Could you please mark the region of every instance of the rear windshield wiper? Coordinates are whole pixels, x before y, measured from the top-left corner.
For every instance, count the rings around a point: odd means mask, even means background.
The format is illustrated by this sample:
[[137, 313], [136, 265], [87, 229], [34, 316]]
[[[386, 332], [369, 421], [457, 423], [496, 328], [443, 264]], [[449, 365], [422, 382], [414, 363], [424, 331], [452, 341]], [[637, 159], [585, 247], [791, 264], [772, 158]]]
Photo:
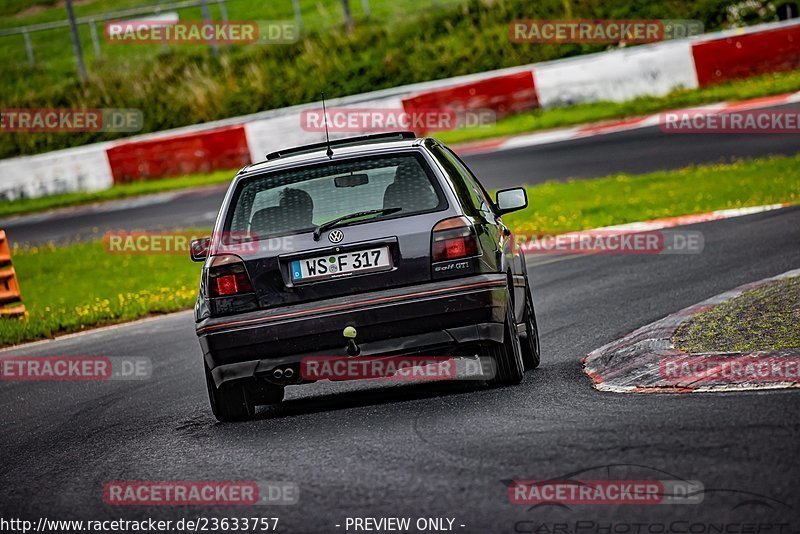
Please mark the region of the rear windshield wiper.
[[399, 207], [391, 207], [393, 208], [376, 209], [357, 212], [339, 217], [319, 225], [315, 229], [313, 235], [315, 241], [319, 240], [322, 232], [326, 230], [334, 227], [345, 221], [371, 215], [385, 215], [398, 212], [403, 209]]

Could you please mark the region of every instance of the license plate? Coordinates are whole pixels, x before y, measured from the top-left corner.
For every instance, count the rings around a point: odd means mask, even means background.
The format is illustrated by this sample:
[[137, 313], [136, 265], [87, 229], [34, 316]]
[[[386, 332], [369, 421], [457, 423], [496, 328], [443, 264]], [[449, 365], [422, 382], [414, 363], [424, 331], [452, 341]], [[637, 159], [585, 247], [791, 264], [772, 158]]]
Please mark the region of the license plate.
[[290, 265], [291, 276], [293, 281], [302, 282], [350, 275], [359, 273], [391, 269], [391, 260], [388, 247], [382, 247], [371, 249], [316, 257], [292, 261]]

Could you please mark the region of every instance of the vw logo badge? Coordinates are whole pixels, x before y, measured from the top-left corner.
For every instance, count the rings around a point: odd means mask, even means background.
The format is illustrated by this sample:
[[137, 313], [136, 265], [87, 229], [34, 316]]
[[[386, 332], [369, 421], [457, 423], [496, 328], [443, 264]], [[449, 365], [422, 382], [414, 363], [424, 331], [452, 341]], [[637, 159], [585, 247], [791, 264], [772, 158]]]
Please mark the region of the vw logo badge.
[[329, 233], [328, 238], [331, 243], [337, 243], [341, 242], [344, 238], [344, 235], [342, 231], [338, 229], [334, 229]]

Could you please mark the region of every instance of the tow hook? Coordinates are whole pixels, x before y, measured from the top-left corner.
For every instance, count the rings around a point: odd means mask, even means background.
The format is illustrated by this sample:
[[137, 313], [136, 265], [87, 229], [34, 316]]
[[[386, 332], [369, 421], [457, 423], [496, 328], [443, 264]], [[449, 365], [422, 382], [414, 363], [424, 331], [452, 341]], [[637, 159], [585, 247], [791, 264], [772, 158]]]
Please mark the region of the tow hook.
[[360, 348], [355, 340], [357, 333], [356, 329], [352, 326], [347, 326], [343, 331], [343, 335], [347, 340], [347, 351], [348, 355], [352, 356], [356, 356], [360, 354]]

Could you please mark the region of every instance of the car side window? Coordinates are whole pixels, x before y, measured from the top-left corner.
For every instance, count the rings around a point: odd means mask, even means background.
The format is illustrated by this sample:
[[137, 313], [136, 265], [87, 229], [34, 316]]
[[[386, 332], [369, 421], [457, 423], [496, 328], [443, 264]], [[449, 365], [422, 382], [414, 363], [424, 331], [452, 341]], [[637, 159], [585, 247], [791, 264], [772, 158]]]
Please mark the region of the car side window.
[[493, 221], [497, 218], [492, 208], [492, 204], [488, 195], [479, 183], [477, 179], [456, 154], [452, 152], [449, 148], [441, 146], [440, 149], [443, 156], [456, 170], [458, 175], [462, 177], [467, 187], [469, 197], [474, 207], [484, 215], [488, 220]]
[[466, 212], [471, 215], [478, 215], [479, 211], [479, 206], [470, 194], [470, 190], [458, 169], [451, 160], [446, 156], [438, 145], [432, 145], [431, 152], [446, 171], [451, 178], [451, 182], [455, 188], [455, 192]]

